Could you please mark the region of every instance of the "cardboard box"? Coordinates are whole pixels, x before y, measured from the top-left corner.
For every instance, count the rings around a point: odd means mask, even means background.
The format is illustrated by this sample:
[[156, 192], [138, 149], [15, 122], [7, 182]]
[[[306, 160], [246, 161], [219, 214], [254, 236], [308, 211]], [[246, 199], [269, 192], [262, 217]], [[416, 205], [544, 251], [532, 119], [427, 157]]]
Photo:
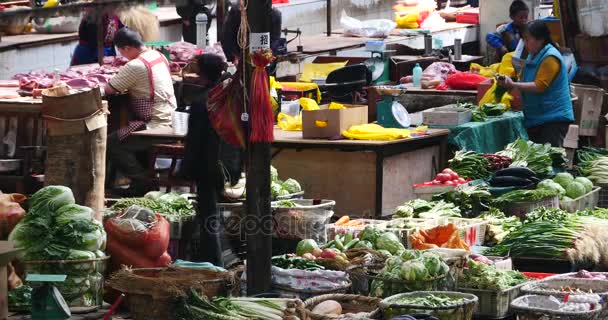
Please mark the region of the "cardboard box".
[[[328, 105], [320, 105], [321, 110], [311, 111], [302, 111], [303, 138], [331, 138], [338, 137], [352, 126], [364, 124], [368, 124], [368, 107], [364, 105], [349, 105], [345, 104], [346, 109], [340, 109], [332, 110], [328, 109]], [[328, 124], [324, 127], [317, 126], [317, 121], [325, 122]]]
[[460, 108], [456, 108], [455, 106], [450, 105], [441, 107], [428, 110], [423, 112], [423, 123], [429, 125], [442, 125], [455, 126], [466, 123], [471, 121], [472, 115], [472, 111], [468, 109]]
[[596, 136], [598, 133], [599, 126], [604, 95], [605, 94], [604, 90], [598, 87], [592, 86], [573, 84], [575, 93], [578, 98], [578, 106], [579, 110], [575, 110], [575, 121], [579, 126], [579, 136]]

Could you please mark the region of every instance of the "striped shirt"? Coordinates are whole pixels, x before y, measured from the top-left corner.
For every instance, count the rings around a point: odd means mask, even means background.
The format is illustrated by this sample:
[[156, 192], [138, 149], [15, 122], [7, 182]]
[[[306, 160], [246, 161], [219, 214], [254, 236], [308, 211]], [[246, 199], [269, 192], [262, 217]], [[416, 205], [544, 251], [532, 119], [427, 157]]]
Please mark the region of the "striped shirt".
[[[172, 114], [177, 105], [171, 75], [167, 67], [164, 63], [160, 63], [152, 67], [155, 99], [153, 106], [151, 119], [146, 125], [149, 129], [153, 128], [171, 126], [172, 122]], [[116, 90], [120, 92], [128, 92], [134, 99], [143, 99], [150, 98], [151, 92], [150, 82], [147, 68], [143, 62], [138, 59], [133, 59], [123, 66], [115, 76], [110, 79], [110, 85]], [[151, 62], [161, 56], [161, 53], [155, 50], [147, 50], [139, 56]]]

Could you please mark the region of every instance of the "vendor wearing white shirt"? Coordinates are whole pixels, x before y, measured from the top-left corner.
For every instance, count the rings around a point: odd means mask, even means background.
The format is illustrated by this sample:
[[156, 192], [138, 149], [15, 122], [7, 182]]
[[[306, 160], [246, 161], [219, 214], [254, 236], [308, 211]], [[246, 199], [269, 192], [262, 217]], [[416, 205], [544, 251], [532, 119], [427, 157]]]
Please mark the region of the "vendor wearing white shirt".
[[127, 28], [120, 29], [113, 40], [120, 54], [130, 60], [109, 82], [104, 88], [106, 94], [128, 93], [130, 100], [130, 117], [128, 125], [109, 135], [107, 151], [110, 163], [124, 175], [132, 180], [132, 191], [136, 193], [146, 192], [145, 182], [146, 178], [143, 166], [137, 161], [136, 152], [148, 150], [152, 144], [159, 142], [148, 139], [143, 140], [138, 137], [132, 137], [131, 133], [136, 131], [155, 128], [170, 127], [172, 123], [172, 114], [176, 108], [176, 99], [174, 93], [173, 84], [167, 60], [160, 52], [146, 48], [141, 37], [137, 32]]

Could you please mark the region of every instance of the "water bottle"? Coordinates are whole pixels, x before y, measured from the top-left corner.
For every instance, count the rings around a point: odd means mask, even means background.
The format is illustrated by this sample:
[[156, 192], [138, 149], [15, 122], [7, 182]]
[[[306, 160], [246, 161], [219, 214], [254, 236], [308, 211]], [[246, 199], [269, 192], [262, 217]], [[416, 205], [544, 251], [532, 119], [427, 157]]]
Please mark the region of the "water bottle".
[[422, 69], [419, 64], [420, 63], [416, 63], [416, 65], [413, 69], [413, 83], [414, 87], [418, 88], [422, 87], [421, 86]]

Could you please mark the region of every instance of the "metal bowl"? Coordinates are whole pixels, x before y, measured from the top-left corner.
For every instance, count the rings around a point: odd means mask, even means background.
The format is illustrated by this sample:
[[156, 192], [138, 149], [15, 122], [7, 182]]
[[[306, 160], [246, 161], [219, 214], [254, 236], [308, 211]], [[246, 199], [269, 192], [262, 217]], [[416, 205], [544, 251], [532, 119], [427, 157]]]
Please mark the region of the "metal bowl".
[[0, 172], [11, 172], [19, 170], [20, 169], [22, 160], [20, 159], [0, 159]]

